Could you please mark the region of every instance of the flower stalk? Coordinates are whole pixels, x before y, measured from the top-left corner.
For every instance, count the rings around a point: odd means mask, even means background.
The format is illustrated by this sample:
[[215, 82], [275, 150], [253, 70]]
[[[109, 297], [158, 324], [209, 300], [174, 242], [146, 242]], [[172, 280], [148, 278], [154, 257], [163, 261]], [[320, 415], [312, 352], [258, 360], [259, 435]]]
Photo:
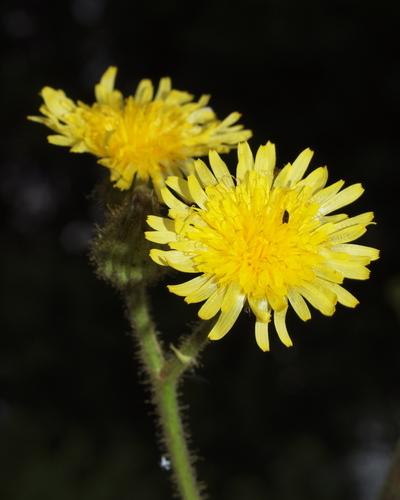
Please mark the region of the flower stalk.
[[203, 327], [195, 329], [192, 334], [185, 339], [179, 349], [173, 347], [170, 355], [166, 355], [157, 337], [157, 333], [149, 311], [145, 287], [139, 286], [125, 292], [127, 312], [138, 347], [139, 356], [151, 388], [154, 404], [159, 421], [162, 439], [172, 466], [172, 472], [175, 485], [182, 500], [202, 500], [201, 488], [197, 480], [192, 457], [187, 444], [187, 435], [183, 426], [178, 397], [178, 389], [184, 372], [195, 363], [196, 358], [200, 351], [207, 343], [207, 331]]
[[105, 219], [92, 242], [91, 257], [99, 277], [105, 280], [121, 293], [125, 303], [127, 316], [132, 328], [132, 333], [137, 345], [138, 355], [150, 388], [161, 435], [161, 440], [172, 467], [172, 476], [176, 489], [182, 500], [200, 500], [202, 497], [193, 466], [193, 460], [187, 444], [187, 435], [183, 427], [178, 397], [178, 389], [185, 371], [196, 365], [196, 358], [207, 342], [208, 322], [201, 321], [201, 326], [193, 328], [193, 333], [189, 335], [176, 347], [165, 348], [159, 340], [155, 324], [151, 316], [147, 294], [147, 287], [162, 277], [158, 267], [148, 257], [150, 245], [144, 237], [144, 230], [148, 213], [159, 210], [158, 203], [151, 190], [145, 184], [138, 184], [134, 190], [128, 191], [115, 199], [109, 192], [99, 189], [106, 210]]

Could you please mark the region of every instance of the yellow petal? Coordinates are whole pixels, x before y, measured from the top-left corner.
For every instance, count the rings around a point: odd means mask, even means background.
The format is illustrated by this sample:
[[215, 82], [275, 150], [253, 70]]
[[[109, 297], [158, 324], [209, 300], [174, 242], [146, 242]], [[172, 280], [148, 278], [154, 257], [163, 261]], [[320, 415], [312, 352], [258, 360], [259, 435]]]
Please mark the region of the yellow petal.
[[220, 128], [225, 128], [229, 127], [235, 123], [240, 119], [241, 115], [240, 113], [236, 112], [231, 112], [220, 124]]
[[292, 165], [289, 163], [283, 167], [275, 178], [273, 184], [274, 187], [286, 187], [288, 183], [288, 180], [291, 174], [292, 169]]
[[191, 303], [196, 303], [204, 301], [208, 299], [217, 289], [217, 285], [213, 279], [208, 278], [208, 280], [200, 287], [194, 291], [185, 298], [185, 302], [190, 304]]
[[311, 189], [311, 193], [315, 193], [317, 190], [321, 190], [325, 185], [328, 179], [328, 171], [327, 167], [319, 167], [313, 171], [305, 178], [298, 183], [296, 187], [306, 186]]
[[312, 202], [317, 203], [320, 205], [327, 202], [330, 198], [340, 191], [340, 190], [344, 184], [344, 180], [340, 180], [335, 183], [321, 190], [317, 191], [311, 199]]
[[333, 231], [337, 231], [343, 229], [347, 227], [358, 225], [363, 225], [365, 226], [371, 223], [372, 223], [374, 216], [373, 212], [368, 212], [352, 217], [344, 220], [335, 224], [333, 228]]
[[175, 232], [167, 231], [147, 231], [143, 234], [145, 234], [145, 238], [149, 241], [156, 243], [162, 244], [166, 244], [176, 240], [177, 236]]
[[350, 241], [354, 241], [363, 235], [366, 231], [366, 227], [361, 225], [353, 225], [355, 226], [346, 227], [338, 231], [336, 231], [330, 234], [329, 238], [332, 243], [339, 244], [346, 243]]
[[294, 290], [289, 290], [288, 294], [288, 298], [291, 305], [296, 313], [303, 321], [307, 321], [311, 318], [311, 314], [309, 309], [301, 294]]
[[210, 279], [203, 274], [183, 283], [176, 285], [168, 285], [167, 287], [169, 291], [179, 296], [186, 296], [196, 291]]
[[281, 341], [286, 347], [290, 347], [293, 345], [291, 340], [287, 331], [286, 322], [286, 316], [287, 308], [280, 311], [274, 311], [274, 322], [277, 333]]
[[156, 99], [165, 100], [171, 90], [171, 79], [167, 77], [165, 77], [161, 79], [160, 80], [158, 88], [155, 98]]
[[219, 286], [214, 292], [207, 300], [202, 306], [198, 312], [198, 316], [202, 319], [206, 320], [210, 319], [215, 316], [220, 309], [222, 304], [222, 302], [226, 292], [226, 288]]
[[122, 96], [119, 91], [114, 90], [115, 81], [117, 73], [117, 68], [111, 65], [105, 72], [102, 76], [99, 83], [95, 87], [95, 96], [98, 103], [103, 104], [108, 104], [114, 106], [120, 104], [122, 100]]
[[271, 307], [274, 311], [278, 311], [286, 308], [287, 306], [287, 301], [285, 297], [277, 294], [270, 290], [268, 293], [268, 297], [269, 303]]
[[302, 179], [303, 176], [308, 167], [314, 153], [311, 149], [307, 148], [299, 154], [295, 161], [293, 162], [292, 167], [289, 174], [287, 178], [287, 183], [292, 186]]
[[253, 169], [254, 161], [252, 152], [247, 142], [243, 142], [238, 145], [238, 161], [236, 175], [238, 182], [243, 180], [247, 172]]
[[173, 220], [159, 216], [149, 215], [146, 220], [148, 225], [153, 229], [157, 230], [158, 231], [174, 231], [175, 226], [175, 222]]
[[255, 299], [250, 296], [249, 295], [248, 300], [249, 304], [258, 321], [265, 323], [269, 323], [271, 314], [270, 309], [268, 302], [265, 298]]
[[320, 206], [319, 213], [324, 215], [336, 210], [351, 203], [360, 197], [364, 191], [363, 186], [359, 183], [350, 186], [346, 188], [342, 191], [335, 195], [331, 197]]
[[70, 146], [76, 141], [73, 138], [60, 135], [49, 135], [48, 137], [47, 135], [47, 139], [50, 144], [62, 146]]
[[200, 182], [202, 183], [203, 187], [205, 187], [217, 184], [217, 181], [214, 176], [203, 161], [201, 160], [196, 160], [194, 164], [194, 166], [195, 170]]
[[209, 153], [209, 159], [212, 170], [217, 180], [223, 184], [228, 187], [233, 187], [234, 185], [231, 175], [225, 163], [221, 158], [217, 152], [212, 149]]
[[[115, 81], [117, 73], [117, 67], [113, 66], [111, 66], [107, 68], [107, 69], [103, 74], [97, 87], [100, 88], [106, 92], [111, 92], [114, 88]], [[96, 97], [97, 99], [97, 94]]]
[[170, 93], [166, 96], [165, 101], [167, 104], [178, 105], [182, 105], [193, 100], [193, 95], [187, 92], [175, 90], [176, 89], [172, 89]]
[[50, 87], [44, 87], [41, 92], [42, 97], [51, 114], [58, 118], [62, 118], [66, 114], [75, 111], [76, 107], [73, 101], [66, 96], [64, 92], [60, 90], [56, 90]]
[[203, 94], [198, 101], [197, 104], [198, 107], [201, 108], [208, 105], [206, 104], [208, 104], [211, 97], [209, 94]]
[[270, 349], [269, 340], [268, 327], [269, 323], [268, 322], [264, 323], [262, 322], [256, 321], [255, 330], [255, 335], [256, 341], [258, 345], [263, 352], [269, 351]]
[[322, 290], [318, 287], [310, 283], [307, 283], [297, 289], [306, 300], [323, 314], [329, 316], [333, 315], [335, 311], [335, 307], [337, 299], [333, 293]]
[[232, 327], [236, 321], [243, 307], [245, 298], [244, 295], [237, 295], [235, 301], [230, 305], [233, 306], [224, 312], [222, 310], [217, 322], [209, 333], [208, 338], [211, 340], [218, 340], [224, 336], [225, 336]]
[[331, 223], [335, 224], [339, 222], [341, 222], [348, 219], [348, 215], [341, 213], [342, 214], [324, 215], [320, 215], [319, 218], [321, 222], [321, 223], [325, 224], [326, 223]]
[[370, 270], [360, 263], [356, 262], [350, 260], [346, 261], [339, 259], [335, 259], [333, 258], [327, 262], [327, 264], [341, 273], [342, 273], [345, 278], [348, 278], [360, 280], [365, 280], [369, 278], [370, 274]]
[[315, 274], [320, 278], [334, 282], [338, 283], [342, 283], [343, 281], [343, 275], [336, 270], [336, 269], [329, 267], [327, 267], [325, 263], [321, 263], [321, 264], [315, 267], [314, 270]]
[[203, 190], [199, 182], [195, 176], [191, 174], [188, 178], [188, 187], [191, 197], [194, 201], [200, 208], [204, 209], [208, 198], [206, 194]]
[[169, 253], [168, 252], [163, 250], [157, 249], [151, 249], [149, 255], [152, 260], [159, 265], [166, 266], [170, 265], [169, 264], [166, 258], [165, 254]]
[[180, 212], [186, 213], [189, 210], [187, 205], [175, 197], [168, 188], [162, 188], [161, 190], [161, 194], [162, 198], [166, 205], [170, 208], [172, 208]]
[[139, 103], [146, 103], [150, 102], [153, 98], [154, 92], [153, 85], [151, 81], [147, 79], [144, 79], [140, 81], [135, 94], [135, 100]]
[[90, 150], [91, 149], [87, 147], [83, 141], [80, 141], [71, 146], [70, 151], [74, 153], [78, 153], [91, 152]]
[[374, 248], [362, 245], [355, 244], [351, 244], [345, 243], [347, 244], [342, 244], [336, 245], [331, 249], [335, 251], [346, 253], [350, 255], [368, 257], [372, 261], [379, 259], [379, 250]]
[[355, 296], [353, 295], [347, 290], [341, 286], [335, 283], [330, 283], [330, 285], [329, 285], [334, 293], [336, 294], [338, 302], [345, 306], [353, 308], [357, 306], [359, 302]]
[[152, 249], [150, 252], [150, 258], [155, 262], [160, 265], [165, 266], [169, 266], [179, 271], [183, 272], [194, 273], [199, 271], [195, 267], [193, 262], [191, 258], [185, 255], [180, 252], [175, 250], [165, 251], [157, 249]]
[[228, 285], [221, 307], [221, 312], [225, 312], [235, 307], [236, 302], [238, 301], [238, 297], [243, 297], [242, 301], [244, 300], [244, 296], [241, 292], [240, 286], [237, 282], [232, 282]]
[[276, 154], [275, 145], [269, 141], [264, 145], [260, 146], [257, 152], [254, 166], [254, 170], [264, 174], [268, 176], [272, 176], [275, 167], [276, 161]]
[[203, 107], [199, 109], [197, 109], [190, 114], [187, 118], [187, 122], [194, 124], [204, 124], [211, 121], [215, 119], [215, 114], [211, 107]]
[[182, 177], [174, 176], [170, 176], [166, 179], [165, 184], [172, 189], [181, 196], [184, 200], [189, 202], [193, 202], [193, 198], [191, 196], [188, 186], [188, 182], [184, 179]]

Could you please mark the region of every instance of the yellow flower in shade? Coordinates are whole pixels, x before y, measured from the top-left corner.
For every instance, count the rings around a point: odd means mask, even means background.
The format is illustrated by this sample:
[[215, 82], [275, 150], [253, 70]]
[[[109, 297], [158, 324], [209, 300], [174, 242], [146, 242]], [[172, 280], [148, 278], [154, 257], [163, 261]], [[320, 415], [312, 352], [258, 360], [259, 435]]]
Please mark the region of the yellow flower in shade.
[[198, 313], [201, 319], [210, 319], [219, 313], [219, 317], [209, 334], [209, 339], [216, 340], [221, 338], [232, 328], [246, 302], [255, 314], [255, 338], [262, 351], [269, 350], [268, 328], [272, 316], [277, 334], [285, 346], [292, 345], [286, 326], [286, 313], [290, 304], [299, 317], [306, 322], [311, 316], [307, 302], [324, 314], [330, 316], [334, 313], [337, 302], [349, 307], [355, 307], [359, 301], [341, 285], [345, 278], [366, 280], [369, 276], [368, 264], [379, 257], [378, 249], [350, 243], [365, 233], [367, 225], [373, 222], [373, 212], [367, 212], [352, 218], [343, 213], [331, 214], [356, 200], [364, 192], [361, 184], [354, 184], [342, 190], [343, 180], [325, 187], [329, 173], [326, 167], [320, 167], [303, 177], [314, 153], [309, 149], [304, 150], [292, 164], [287, 164], [281, 171], [275, 170], [275, 146], [269, 142], [259, 148], [255, 160], [247, 143], [239, 144], [236, 177], [231, 176], [226, 165], [215, 151], [209, 153], [210, 168], [201, 160], [195, 161], [195, 172], [184, 179], [173, 176], [168, 178], [161, 194], [169, 210], [169, 219], [150, 215], [147, 222], [154, 231], [146, 232], [146, 239], [169, 246], [169, 250], [152, 249], [150, 255], [156, 263], [189, 273], [201, 273], [185, 283], [167, 287], [171, 292], [184, 297], [187, 303], [204, 302]]
[[48, 137], [49, 143], [70, 147], [70, 151], [79, 153], [88, 152], [100, 158], [99, 163], [110, 169], [111, 179], [119, 189], [124, 190], [129, 188], [136, 176], [144, 181], [151, 179], [158, 192], [167, 176], [188, 174], [193, 170], [192, 158], [207, 154], [210, 149], [226, 152], [251, 136], [251, 132], [236, 123], [241, 115], [235, 111], [222, 121], [218, 120], [212, 109], [207, 106], [210, 96], [204, 95], [195, 103], [191, 94], [171, 88], [171, 79], [161, 78], [156, 94], [150, 80], [143, 80], [139, 83], [135, 95], [124, 98], [120, 92], [114, 89], [114, 85], [117, 69], [110, 66], [95, 87], [96, 102], [89, 106], [79, 101], [76, 103], [67, 97], [63, 91], [44, 86], [41, 92], [44, 103], [40, 108], [42, 115], [28, 118], [45, 125], [57, 133]]

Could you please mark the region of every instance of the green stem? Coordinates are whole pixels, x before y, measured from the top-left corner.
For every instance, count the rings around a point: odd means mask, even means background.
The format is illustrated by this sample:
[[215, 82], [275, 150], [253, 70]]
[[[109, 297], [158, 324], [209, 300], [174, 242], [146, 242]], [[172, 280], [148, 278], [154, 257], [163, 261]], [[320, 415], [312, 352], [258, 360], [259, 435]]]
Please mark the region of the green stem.
[[158, 341], [155, 326], [149, 313], [146, 294], [144, 288], [139, 286], [132, 290], [126, 292], [126, 300], [129, 319], [139, 345], [139, 352], [141, 360], [152, 384], [157, 380], [164, 363], [164, 357], [161, 346]]
[[206, 336], [203, 329], [197, 328], [192, 335], [186, 338], [183, 342], [180, 350], [176, 350], [165, 360], [163, 350], [158, 340], [154, 324], [149, 313], [146, 294], [143, 287], [139, 287], [126, 293], [126, 299], [129, 318], [139, 346], [139, 354], [144, 367], [147, 373], [152, 390], [156, 409], [158, 414], [164, 442], [171, 462], [175, 483], [182, 500], [202, 500], [200, 490], [192, 463], [193, 461], [189, 451], [179, 409], [178, 394], [178, 385], [185, 370], [194, 363], [196, 356], [206, 342]]
[[177, 391], [177, 382], [174, 380], [165, 380], [161, 382], [156, 390], [155, 397], [160, 419], [165, 444], [167, 448], [176, 485], [182, 499], [187, 500], [200, 500], [201, 496], [194, 469], [192, 465], [192, 459], [187, 444], [179, 410], [179, 405]]

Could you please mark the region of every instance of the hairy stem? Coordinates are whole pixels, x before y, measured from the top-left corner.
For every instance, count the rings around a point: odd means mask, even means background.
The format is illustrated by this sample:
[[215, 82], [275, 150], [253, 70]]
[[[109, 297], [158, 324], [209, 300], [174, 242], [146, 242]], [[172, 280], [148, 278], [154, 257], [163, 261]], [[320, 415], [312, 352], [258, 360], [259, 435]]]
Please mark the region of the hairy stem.
[[133, 290], [127, 291], [126, 295], [127, 313], [134, 333], [139, 346], [139, 354], [140, 358], [152, 385], [154, 385], [158, 379], [164, 363], [164, 355], [160, 344], [157, 338], [156, 329], [149, 312], [146, 293], [143, 287], [138, 286]]
[[185, 370], [194, 364], [197, 355], [207, 341], [204, 329], [198, 328], [189, 336], [185, 339], [179, 349], [172, 348], [167, 360], [157, 337], [155, 327], [149, 312], [145, 290], [142, 286], [126, 292], [126, 300], [129, 318], [134, 333], [139, 345], [139, 355], [150, 382], [155, 406], [158, 416], [163, 440], [171, 463], [174, 481], [182, 500], [201, 500], [201, 495], [187, 442], [179, 408], [178, 393], [178, 385]]
[[189, 451], [180, 415], [177, 388], [177, 384], [175, 380], [165, 380], [159, 384], [155, 393], [155, 397], [165, 444], [171, 461], [173, 475], [179, 493], [182, 499], [187, 500], [200, 500], [201, 496], [194, 469], [192, 463], [192, 458]]

